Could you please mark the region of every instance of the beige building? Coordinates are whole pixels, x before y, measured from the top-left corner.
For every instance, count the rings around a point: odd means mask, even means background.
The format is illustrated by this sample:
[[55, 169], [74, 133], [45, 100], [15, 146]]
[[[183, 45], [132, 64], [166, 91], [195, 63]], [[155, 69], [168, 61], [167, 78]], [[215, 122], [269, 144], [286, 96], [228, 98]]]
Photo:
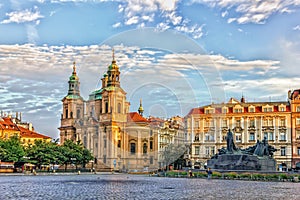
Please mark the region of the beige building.
[[[60, 139], [61, 144], [68, 139], [75, 141], [80, 141], [92, 152], [95, 157], [94, 166], [99, 170], [111, 170], [113, 169], [123, 171], [150, 171], [159, 169], [158, 161], [159, 159], [159, 140], [161, 131], [161, 127], [155, 125], [154, 121], [143, 117], [143, 112], [142, 101], [137, 112], [129, 112], [130, 108], [130, 104], [126, 98], [126, 92], [121, 88], [120, 81], [120, 71], [113, 54], [113, 59], [102, 79], [102, 87], [94, 91], [89, 95], [89, 99], [86, 101], [80, 96], [80, 83], [76, 71], [76, 67], [74, 62], [72, 74], [69, 79], [69, 87], [68, 94], [62, 99], [63, 105], [63, 112], [61, 116]], [[171, 140], [175, 142], [182, 139], [174, 136]]]
[[296, 90], [292, 91], [294, 92], [289, 91], [288, 96], [289, 96], [289, 100], [291, 107], [291, 118], [292, 136], [292, 167], [295, 168], [297, 164], [298, 169], [299, 167], [300, 169], [300, 89]]
[[243, 97], [240, 102], [232, 97], [227, 103], [218, 104], [214, 104], [192, 109], [186, 117], [187, 132], [192, 137], [192, 151], [190, 155], [190, 159], [193, 166], [199, 166], [203, 167], [211, 156], [218, 152], [218, 149], [226, 146], [226, 141], [225, 137], [229, 129], [231, 129], [234, 135], [234, 143], [240, 148], [246, 148], [255, 145], [256, 141], [259, 140], [267, 139], [270, 145], [274, 146], [278, 150], [273, 154], [277, 162], [278, 169], [292, 168], [292, 154], [298, 150], [296, 148], [292, 149], [292, 124], [291, 120], [292, 114], [289, 102], [246, 102]]

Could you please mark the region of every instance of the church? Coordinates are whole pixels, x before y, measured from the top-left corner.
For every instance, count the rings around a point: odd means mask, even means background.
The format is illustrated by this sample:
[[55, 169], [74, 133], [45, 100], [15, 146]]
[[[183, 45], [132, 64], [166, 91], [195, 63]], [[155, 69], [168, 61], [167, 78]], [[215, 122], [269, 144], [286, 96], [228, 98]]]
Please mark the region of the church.
[[[60, 133], [60, 141], [62, 144], [66, 140], [81, 141], [85, 147], [91, 151], [95, 158], [93, 165], [97, 170], [114, 170], [130, 172], [131, 171], [150, 171], [157, 170], [162, 164], [159, 158], [160, 147], [159, 142], [159, 134], [166, 121], [162, 121], [159, 126], [151, 120], [145, 118], [143, 115], [142, 101], [137, 112], [130, 112], [130, 104], [126, 99], [126, 92], [121, 88], [120, 81], [120, 71], [115, 59], [113, 51], [112, 61], [102, 79], [102, 87], [90, 93], [88, 100], [84, 100], [80, 93], [80, 83], [79, 78], [76, 72], [76, 66], [74, 62], [73, 71], [68, 82], [69, 87], [67, 96], [62, 99], [63, 106], [61, 118]], [[177, 134], [172, 133], [172, 140], [181, 142], [183, 139], [177, 137]], [[175, 128], [175, 132], [178, 133], [176, 130], [181, 130], [178, 135], [183, 136], [183, 125], [177, 126], [182, 128]], [[177, 124], [181, 123], [179, 119], [168, 123]]]

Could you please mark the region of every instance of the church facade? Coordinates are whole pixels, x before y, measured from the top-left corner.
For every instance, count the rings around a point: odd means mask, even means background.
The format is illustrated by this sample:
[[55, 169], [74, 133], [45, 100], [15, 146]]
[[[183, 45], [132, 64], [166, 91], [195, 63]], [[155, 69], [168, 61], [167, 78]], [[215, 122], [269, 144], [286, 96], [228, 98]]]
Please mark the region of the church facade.
[[[142, 101], [137, 112], [129, 112], [130, 108], [130, 104], [126, 98], [126, 92], [121, 88], [120, 81], [120, 71], [113, 54], [113, 59], [102, 79], [102, 87], [92, 92], [89, 96], [88, 100], [84, 100], [80, 94], [80, 83], [76, 71], [76, 67], [74, 62], [73, 71], [68, 81], [69, 87], [68, 94], [62, 99], [63, 107], [63, 111], [61, 116], [60, 137], [61, 144], [66, 140], [81, 141], [87, 149], [91, 151], [95, 158], [93, 165], [98, 170], [140, 171], [149, 171], [156, 170], [160, 167], [159, 164], [164, 162], [159, 159], [159, 136], [161, 128], [150, 120], [143, 117], [143, 112]], [[177, 128], [177, 133], [179, 129], [179, 134], [172, 135], [173, 137], [182, 136], [183, 128]], [[178, 141], [177, 138], [172, 141]], [[180, 141], [183, 141], [181, 137]]]

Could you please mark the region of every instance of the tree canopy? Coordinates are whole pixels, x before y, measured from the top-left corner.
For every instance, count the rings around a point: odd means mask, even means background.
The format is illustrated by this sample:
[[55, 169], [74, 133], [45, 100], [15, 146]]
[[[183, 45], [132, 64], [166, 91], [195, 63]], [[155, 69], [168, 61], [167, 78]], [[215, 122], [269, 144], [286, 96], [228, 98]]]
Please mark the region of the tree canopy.
[[81, 143], [78, 142], [76, 143], [70, 140], [66, 140], [63, 145], [59, 145], [55, 142], [48, 142], [41, 140], [36, 140], [34, 144], [27, 146], [23, 146], [17, 136], [14, 136], [6, 140], [0, 140], [0, 160], [8, 162], [26, 162], [34, 164], [39, 168], [43, 165], [57, 164], [60, 165], [64, 164], [67, 167], [68, 164], [74, 164], [77, 169], [77, 165], [81, 165], [84, 167], [90, 161], [94, 159], [90, 151], [84, 147]]

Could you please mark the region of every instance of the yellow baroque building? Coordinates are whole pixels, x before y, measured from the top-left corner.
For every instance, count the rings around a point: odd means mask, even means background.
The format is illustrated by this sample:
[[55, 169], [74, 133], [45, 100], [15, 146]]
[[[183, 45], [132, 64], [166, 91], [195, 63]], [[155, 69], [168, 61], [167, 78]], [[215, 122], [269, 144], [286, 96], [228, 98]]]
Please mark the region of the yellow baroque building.
[[[120, 71], [113, 54], [112, 63], [108, 66], [107, 71], [102, 78], [102, 84], [101, 88], [97, 89], [90, 94], [88, 100], [84, 100], [80, 94], [80, 83], [77, 75], [75, 63], [74, 62], [73, 71], [68, 82], [69, 86], [68, 93], [62, 100], [63, 111], [61, 116], [60, 135], [60, 142], [63, 143], [67, 140], [80, 141], [85, 147], [91, 151], [95, 158], [93, 166], [98, 170], [115, 170], [131, 172], [140, 171], [150, 171], [157, 170], [160, 166], [162, 162], [158, 154], [161, 150], [158, 143], [161, 132], [162, 124], [156, 124], [155, 120], [147, 119], [143, 116], [143, 112], [142, 101], [137, 112], [129, 112], [130, 104], [126, 98], [126, 92], [121, 88], [120, 81]], [[181, 129], [177, 128], [178, 136], [182, 136]], [[171, 139], [176, 142], [180, 139]], [[175, 122], [179, 124], [180, 119]], [[173, 135], [174, 130], [169, 133]]]
[[24, 123], [20, 121], [22, 120], [18, 118], [18, 114], [16, 114], [16, 117], [8, 116], [4, 116], [0, 117], [0, 139], [4, 139], [2, 140], [8, 139], [13, 136], [17, 136], [21, 139], [20, 140], [23, 145], [27, 146], [34, 143], [37, 140], [44, 140], [48, 142], [51, 142], [52, 138], [48, 136], [43, 135], [34, 131], [34, 129], [31, 123]]
[[299, 89], [293, 92], [289, 92], [289, 101], [275, 102], [247, 102], [243, 96], [240, 101], [236, 99], [232, 98], [226, 103], [216, 104], [212, 104], [192, 109], [185, 118], [186, 122], [187, 133], [191, 136], [191, 147], [190, 160], [193, 167], [201, 167], [205, 166], [207, 160], [221, 148], [226, 146], [226, 141], [225, 136], [230, 128], [234, 135], [234, 143], [240, 148], [246, 148], [252, 146], [259, 140], [267, 139], [270, 145], [274, 146], [277, 150], [274, 154], [277, 164], [277, 170], [285, 170], [293, 168], [300, 162], [300, 102]]

